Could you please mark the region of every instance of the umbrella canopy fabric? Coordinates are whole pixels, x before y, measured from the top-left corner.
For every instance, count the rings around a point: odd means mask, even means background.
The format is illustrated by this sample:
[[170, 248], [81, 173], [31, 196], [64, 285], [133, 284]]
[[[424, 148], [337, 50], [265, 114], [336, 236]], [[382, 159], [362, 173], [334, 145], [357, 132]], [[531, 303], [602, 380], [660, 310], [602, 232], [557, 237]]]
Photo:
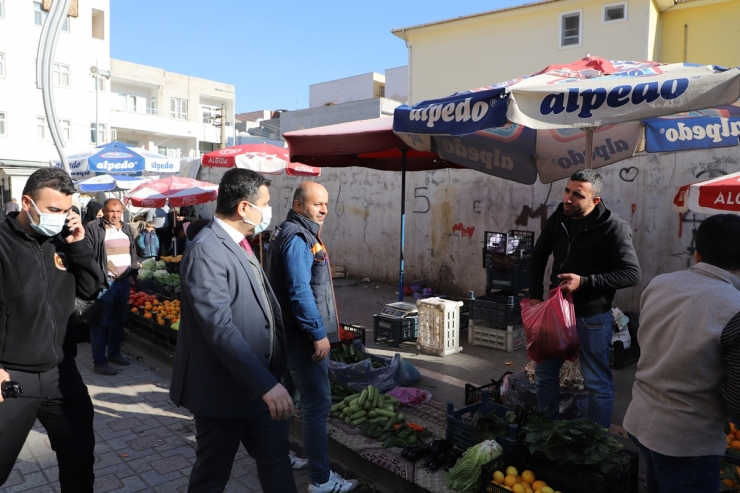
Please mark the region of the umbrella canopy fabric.
[[740, 213], [740, 172], [738, 172], [709, 180], [679, 187], [674, 198], [674, 210], [678, 212], [694, 212], [704, 214], [733, 213]]
[[180, 177], [167, 177], [142, 184], [125, 194], [124, 201], [138, 207], [162, 207], [167, 203], [171, 206], [177, 207], [205, 203], [216, 199], [218, 195], [218, 185], [206, 182]]
[[264, 143], [262, 144], [248, 144], [224, 148], [206, 153], [201, 157], [201, 164], [206, 167], [239, 168], [249, 169], [263, 174], [280, 174], [284, 173], [294, 176], [320, 176], [321, 170], [304, 164], [291, 162], [288, 149]]
[[[176, 173], [180, 171], [180, 160], [171, 159], [166, 156], [143, 149], [129, 146], [120, 142], [113, 142], [104, 145], [68, 154], [67, 158], [72, 177], [79, 179], [95, 176], [99, 174], [115, 172], [116, 174], [141, 175], [147, 173], [159, 174], [164, 173]], [[50, 165], [62, 168], [61, 160], [51, 160]]]
[[[590, 164], [595, 169], [632, 156], [642, 143], [643, 135], [641, 120], [681, 112], [692, 111], [732, 103], [740, 97], [740, 70], [689, 64], [661, 64], [657, 62], [608, 61], [597, 57], [587, 57], [571, 64], [551, 66], [536, 74], [440, 99], [421, 102], [411, 107], [403, 105], [395, 109], [394, 130], [412, 147], [422, 150], [436, 149], [442, 158], [503, 178], [527, 184], [535, 183], [538, 172], [542, 183], [548, 183], [566, 177]], [[430, 142], [413, 140], [419, 135], [434, 136]]]
[[109, 175], [107, 174], [81, 180], [75, 182], [75, 187], [81, 192], [93, 193], [97, 192], [120, 191], [130, 190], [146, 182], [146, 179], [140, 177], [120, 175]]
[[[289, 146], [291, 161], [297, 161], [318, 167], [347, 167], [356, 166], [388, 171], [402, 171], [402, 151], [406, 154], [406, 171], [420, 171], [463, 167], [456, 164], [442, 160], [437, 153], [416, 150], [393, 132], [393, 118], [376, 118], [289, 132], [283, 135]], [[412, 136], [422, 146], [431, 142], [428, 136]]]

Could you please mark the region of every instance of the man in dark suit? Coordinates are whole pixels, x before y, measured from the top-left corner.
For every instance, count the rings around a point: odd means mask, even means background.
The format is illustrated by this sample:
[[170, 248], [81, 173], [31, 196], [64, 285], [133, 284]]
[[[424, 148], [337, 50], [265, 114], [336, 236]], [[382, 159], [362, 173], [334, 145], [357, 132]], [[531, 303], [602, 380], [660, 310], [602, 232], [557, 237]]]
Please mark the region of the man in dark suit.
[[262, 490], [266, 493], [296, 493], [289, 456], [287, 419], [293, 414], [293, 403], [287, 391], [279, 382], [286, 368], [285, 345], [280, 307], [258, 261], [249, 248], [245, 236], [264, 230], [270, 219], [268, 180], [250, 170], [232, 169], [225, 174], [220, 184], [215, 218], [202, 229], [184, 254], [180, 268], [182, 284], [181, 321], [170, 393], [172, 401], [194, 413], [196, 428], [196, 461], [190, 477], [188, 492], [222, 492], [228, 481], [240, 441], [256, 462]]

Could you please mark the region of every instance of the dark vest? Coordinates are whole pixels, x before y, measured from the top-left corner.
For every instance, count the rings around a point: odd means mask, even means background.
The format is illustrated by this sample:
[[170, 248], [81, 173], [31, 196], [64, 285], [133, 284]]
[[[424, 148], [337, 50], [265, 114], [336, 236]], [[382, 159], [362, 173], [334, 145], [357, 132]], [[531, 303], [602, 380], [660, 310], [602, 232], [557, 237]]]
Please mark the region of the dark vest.
[[[299, 236], [306, 242], [307, 248], [311, 251], [315, 251], [317, 245], [324, 246], [319, 237], [320, 225], [291, 210], [270, 243], [267, 274], [269, 281], [282, 308], [283, 322], [287, 345], [294, 345], [312, 343], [310, 336], [304, 331], [300, 329], [299, 324], [292, 312], [283, 264], [283, 257], [285, 249], [294, 236]], [[338, 324], [329, 261], [325, 249], [315, 255], [311, 271], [310, 287], [330, 342], [338, 342]]]

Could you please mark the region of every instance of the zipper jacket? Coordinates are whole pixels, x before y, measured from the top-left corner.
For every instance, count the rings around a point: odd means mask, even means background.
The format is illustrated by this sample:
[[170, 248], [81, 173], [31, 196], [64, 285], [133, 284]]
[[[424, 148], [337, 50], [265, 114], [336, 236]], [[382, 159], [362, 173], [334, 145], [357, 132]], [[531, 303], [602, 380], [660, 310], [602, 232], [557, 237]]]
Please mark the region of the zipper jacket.
[[41, 242], [27, 234], [17, 219], [19, 212], [14, 212], [0, 226], [0, 366], [10, 370], [37, 372], [47, 371], [57, 366], [63, 359], [62, 347], [68, 323], [75, 310], [75, 295], [84, 299], [94, 299], [102, 282], [102, 273], [95, 262], [92, 251], [85, 240], [68, 244], [57, 236], [45, 238]]
[[607, 208], [602, 201], [596, 207], [589, 217], [582, 220], [587, 222], [571, 239], [568, 228], [569, 219], [564, 215], [562, 202], [547, 221], [533, 249], [529, 270], [530, 299], [543, 299], [544, 294], [543, 279], [549, 256], [553, 255], [553, 266], [550, 282], [550, 289], [556, 288], [560, 282], [557, 276], [564, 273], [572, 273], [581, 276], [580, 288], [573, 293], [576, 315], [582, 317], [597, 315], [610, 310], [616, 290], [636, 285], [640, 280], [640, 268], [632, 242], [631, 228], [628, 224]]

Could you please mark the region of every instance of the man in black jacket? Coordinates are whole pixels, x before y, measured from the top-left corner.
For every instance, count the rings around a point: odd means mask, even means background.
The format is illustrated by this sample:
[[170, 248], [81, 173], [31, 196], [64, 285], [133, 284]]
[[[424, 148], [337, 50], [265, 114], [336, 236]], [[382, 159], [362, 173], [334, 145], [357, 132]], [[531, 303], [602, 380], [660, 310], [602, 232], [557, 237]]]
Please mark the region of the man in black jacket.
[[[23, 388], [23, 395], [32, 398], [0, 399], [0, 486], [6, 481], [29, 432], [38, 417], [46, 429], [52, 448], [57, 454], [60, 486], [63, 492], [92, 492], [94, 480], [93, 466], [94, 460], [93, 405], [74, 361], [75, 340], [66, 333], [75, 309], [75, 296], [92, 300], [101, 284], [102, 275], [84, 238], [85, 234], [79, 215], [71, 211], [74, 186], [69, 176], [61, 169], [43, 168], [30, 175], [23, 192], [20, 211], [10, 213], [6, 221], [0, 224], [0, 351], [0, 381], [17, 381]], [[69, 231], [62, 232], [66, 222]]]
[[121, 366], [129, 366], [131, 361], [121, 354], [130, 288], [138, 273], [138, 260], [133, 233], [129, 225], [123, 222], [123, 204], [117, 198], [109, 198], [103, 204], [103, 218], [85, 224], [86, 240], [92, 249], [98, 264], [105, 277], [103, 288], [96, 301], [97, 314], [91, 328], [91, 344], [93, 353], [94, 371], [106, 375], [115, 375], [119, 371], [110, 366], [109, 362]]
[[[602, 177], [590, 168], [574, 173], [566, 184], [562, 203], [548, 220], [533, 250], [530, 266], [530, 302], [533, 306], [543, 302], [543, 277], [550, 253], [554, 256], [550, 290], [558, 287], [565, 293], [572, 293], [581, 345], [580, 360], [586, 389], [589, 393], [588, 418], [609, 429], [613, 407], [613, 380], [609, 364], [609, 352], [614, 321], [611, 312], [611, 306], [616, 290], [636, 285], [640, 279], [640, 268], [632, 243], [631, 227], [605, 207], [601, 199]], [[559, 374], [563, 361], [558, 358], [535, 365], [538, 406], [542, 409], [549, 407], [553, 419], [558, 418], [559, 402]]]

